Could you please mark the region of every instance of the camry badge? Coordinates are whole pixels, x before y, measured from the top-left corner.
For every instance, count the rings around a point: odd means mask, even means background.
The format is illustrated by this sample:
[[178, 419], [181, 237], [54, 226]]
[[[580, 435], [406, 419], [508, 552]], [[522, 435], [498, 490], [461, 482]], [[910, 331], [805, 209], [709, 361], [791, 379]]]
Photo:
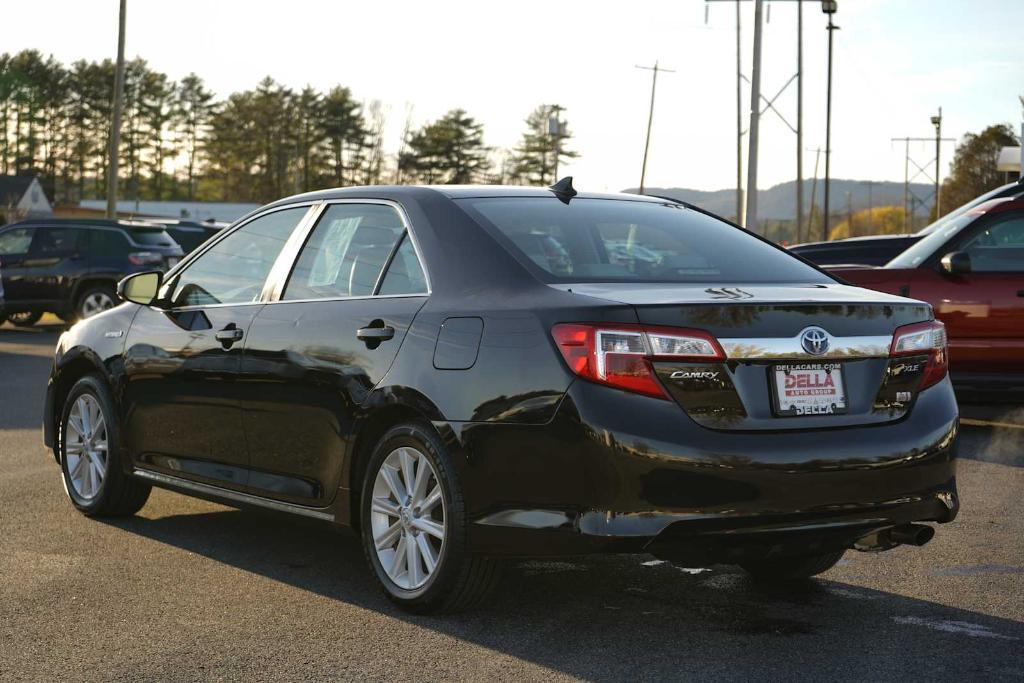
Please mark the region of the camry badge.
[[801, 346], [808, 354], [815, 355], [824, 355], [829, 349], [829, 335], [825, 330], [819, 327], [809, 327], [802, 331], [799, 337]]

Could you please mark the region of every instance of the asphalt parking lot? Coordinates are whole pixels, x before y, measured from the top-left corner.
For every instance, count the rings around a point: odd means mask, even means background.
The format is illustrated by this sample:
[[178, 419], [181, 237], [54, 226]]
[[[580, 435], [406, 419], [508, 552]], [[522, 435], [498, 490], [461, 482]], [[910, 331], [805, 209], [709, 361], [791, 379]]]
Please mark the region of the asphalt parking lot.
[[736, 679], [893, 680], [945, 679], [998, 680], [1024, 679], [1024, 407], [1011, 404], [965, 406], [959, 482], [963, 508], [957, 521], [941, 527], [929, 546], [877, 554], [849, 553], [838, 567], [798, 588], [768, 589], [751, 584], [738, 569], [722, 566], [678, 568], [642, 555], [522, 562], [510, 567], [501, 590], [490, 605], [471, 613], [440, 618], [407, 616], [390, 606], [373, 585], [356, 538], [314, 523], [233, 509], [157, 490], [137, 517], [110, 523], [81, 517], [65, 499], [56, 465], [41, 443], [40, 416], [45, 380], [59, 328], [50, 324], [23, 331], [4, 324], [0, 338], [0, 680], [297, 680], [582, 679], [589, 680]]

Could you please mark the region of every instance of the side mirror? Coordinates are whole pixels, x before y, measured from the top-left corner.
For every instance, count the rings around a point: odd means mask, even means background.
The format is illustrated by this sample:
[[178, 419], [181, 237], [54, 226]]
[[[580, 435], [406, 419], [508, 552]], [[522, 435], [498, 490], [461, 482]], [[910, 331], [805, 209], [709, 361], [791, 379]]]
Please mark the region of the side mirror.
[[130, 275], [121, 280], [117, 286], [117, 294], [122, 300], [144, 305], [151, 305], [157, 298], [163, 279], [162, 273], [158, 271], [148, 271]]
[[962, 275], [972, 272], [970, 255], [967, 252], [958, 251], [951, 252], [942, 257], [941, 262], [942, 268], [947, 274], [954, 275]]

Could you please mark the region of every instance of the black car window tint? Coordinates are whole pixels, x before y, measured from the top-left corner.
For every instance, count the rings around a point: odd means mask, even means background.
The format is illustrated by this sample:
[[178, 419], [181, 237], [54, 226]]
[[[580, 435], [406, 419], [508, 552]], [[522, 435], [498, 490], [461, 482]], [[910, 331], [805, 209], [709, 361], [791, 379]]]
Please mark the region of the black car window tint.
[[126, 236], [118, 230], [110, 230], [98, 229], [90, 232], [89, 249], [90, 255], [97, 258], [117, 258], [126, 256], [130, 251], [130, 245]]
[[372, 294], [380, 273], [405, 227], [394, 208], [376, 204], [346, 204], [334, 204], [325, 211], [302, 249], [281, 298], [288, 300], [364, 296]]
[[389, 267], [383, 279], [379, 295], [425, 294], [427, 290], [426, 280], [422, 266], [416, 254], [414, 246], [410, 237], [406, 234]]
[[78, 248], [79, 230], [75, 228], [43, 228], [36, 231], [35, 238], [31, 247], [31, 252], [39, 254], [68, 254], [73, 252]]
[[1001, 220], [983, 229], [967, 241], [961, 249], [969, 254], [972, 272], [1024, 272], [1024, 216], [1014, 216]]
[[252, 302], [257, 300], [273, 264], [295, 227], [307, 212], [308, 207], [303, 206], [273, 212], [248, 222], [215, 244], [187, 267], [176, 281], [171, 299], [174, 306], [186, 306]]
[[24, 254], [28, 252], [30, 246], [33, 238], [34, 228], [13, 228], [0, 233], [0, 255]]

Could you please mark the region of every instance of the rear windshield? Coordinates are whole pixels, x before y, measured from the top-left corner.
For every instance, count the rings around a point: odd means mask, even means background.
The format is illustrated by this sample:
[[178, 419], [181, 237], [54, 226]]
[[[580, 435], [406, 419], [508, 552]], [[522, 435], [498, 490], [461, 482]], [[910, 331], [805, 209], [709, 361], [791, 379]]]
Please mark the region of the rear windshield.
[[140, 245], [149, 246], [173, 246], [176, 244], [164, 229], [130, 227], [125, 229], [135, 243]]
[[545, 282], [654, 282], [722, 284], [727, 283], [833, 283], [832, 279], [779, 249], [724, 222], [672, 203], [600, 199], [573, 199], [567, 205], [555, 197], [478, 198], [457, 200], [481, 225], [496, 232], [500, 242]]

